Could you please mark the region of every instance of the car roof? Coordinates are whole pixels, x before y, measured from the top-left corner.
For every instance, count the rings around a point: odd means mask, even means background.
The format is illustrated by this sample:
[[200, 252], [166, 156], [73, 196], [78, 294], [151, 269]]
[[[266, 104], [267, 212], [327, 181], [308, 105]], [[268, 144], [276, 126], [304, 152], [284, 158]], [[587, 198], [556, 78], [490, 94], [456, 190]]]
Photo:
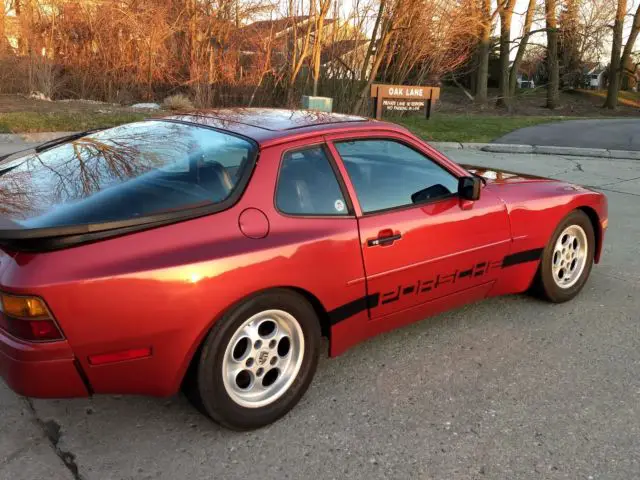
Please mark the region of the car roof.
[[393, 124], [374, 120], [359, 116], [308, 110], [295, 110], [268, 108], [227, 108], [229, 109], [202, 110], [173, 116], [168, 118], [175, 120], [204, 125], [229, 131], [252, 139], [262, 145], [281, 142], [300, 135], [322, 132], [326, 133], [331, 130], [343, 130], [347, 128], [356, 130], [383, 127], [404, 131], [405, 129]]

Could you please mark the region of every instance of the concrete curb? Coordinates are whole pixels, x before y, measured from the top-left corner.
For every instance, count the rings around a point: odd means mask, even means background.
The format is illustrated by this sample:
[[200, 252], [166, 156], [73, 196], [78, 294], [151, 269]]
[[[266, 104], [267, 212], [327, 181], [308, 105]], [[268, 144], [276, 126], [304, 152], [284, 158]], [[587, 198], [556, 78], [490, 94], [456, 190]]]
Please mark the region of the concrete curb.
[[[568, 156], [595, 157], [600, 158], [640, 160], [640, 151], [616, 150], [599, 149], [536, 145], [485, 143], [435, 142], [428, 142], [437, 149], [457, 149], [480, 150], [485, 152], [523, 154], [538, 154]], [[74, 133], [75, 132], [41, 132], [39, 133], [11, 134], [0, 134], [0, 143], [41, 143]]]
[[640, 160], [640, 151], [616, 150], [552, 146], [488, 143], [470, 143], [448, 142], [428, 142], [434, 147], [438, 149], [459, 149], [478, 150], [495, 153], [532, 154], [537, 154], [567, 156], [594, 157], [600, 158], [621, 159]]
[[0, 143], [37, 143], [44, 142], [75, 133], [73, 132], [41, 132], [37, 133], [11, 134], [0, 134]]

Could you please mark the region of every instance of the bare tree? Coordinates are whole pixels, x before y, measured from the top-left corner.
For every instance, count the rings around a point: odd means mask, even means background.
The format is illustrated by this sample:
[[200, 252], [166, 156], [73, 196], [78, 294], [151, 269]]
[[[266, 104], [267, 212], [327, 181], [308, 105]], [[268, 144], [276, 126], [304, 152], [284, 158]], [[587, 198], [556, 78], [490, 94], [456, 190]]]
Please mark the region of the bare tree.
[[525, 53], [531, 33], [537, 2], [537, 0], [529, 0], [528, 6], [526, 11], [522, 34], [514, 60], [509, 73], [509, 95], [513, 97], [517, 84], [517, 75]]
[[491, 45], [491, 33], [493, 29], [493, 24], [497, 13], [497, 9], [492, 13], [490, 0], [480, 0], [479, 6], [480, 18], [480, 26], [479, 39], [477, 49], [477, 58], [478, 64], [476, 77], [475, 94], [475, 99], [477, 103], [483, 104], [487, 103], [488, 95], [489, 57]]
[[621, 61], [620, 57], [622, 48], [622, 39], [624, 24], [624, 18], [626, 14], [627, 6], [627, 0], [618, 0], [616, 15], [614, 23], [612, 44], [611, 53], [611, 59], [609, 71], [609, 84], [604, 107], [614, 110], [617, 106], [617, 100], [620, 83], [620, 71]]
[[[317, 10], [317, 14], [314, 20], [315, 24], [314, 39], [312, 57], [312, 61], [313, 67], [312, 71], [313, 77], [313, 96], [318, 95], [318, 86], [320, 74], [321, 59], [324, 36], [324, 27], [325, 19], [331, 5], [331, 0], [319, 0], [319, 4]], [[315, 2], [317, 0], [311, 0]]]
[[[402, 20], [403, 11], [400, 4], [402, 0], [385, 0], [380, 0], [380, 5], [375, 22], [374, 31], [371, 38], [365, 59], [365, 63], [362, 68], [362, 77], [364, 84], [359, 93], [357, 102], [354, 109], [355, 113], [363, 113], [366, 105], [370, 89], [377, 75], [381, 64], [385, 57], [392, 34], [393, 30], [397, 28]], [[371, 65], [370, 70], [368, 64], [371, 60]]]
[[615, 12], [615, 6], [616, 0], [591, 0], [579, 2], [578, 15], [578, 20], [579, 56], [582, 61], [592, 61], [596, 62], [603, 57], [604, 52], [611, 29], [610, 25], [613, 23]]
[[545, 0], [545, 14], [547, 34], [547, 67], [549, 78], [547, 89], [547, 102], [546, 107], [550, 109], [554, 109], [558, 106], [559, 94], [559, 75], [558, 52], [558, 40], [556, 4], [556, 0]]
[[[198, 107], [234, 105], [293, 105], [297, 96], [305, 87], [317, 94], [321, 91], [340, 99], [340, 109], [365, 112], [371, 84], [376, 81], [428, 83], [435, 82], [467, 59], [477, 42], [477, 20], [466, 7], [477, 0], [355, 0], [354, 8], [347, 12], [337, 0], [288, 0], [276, 5], [270, 0], [123, 0], [99, 3], [76, 0], [13, 0], [14, 24], [19, 25], [19, 48], [6, 48], [1, 69], [23, 79], [11, 82], [26, 90], [25, 85], [50, 85], [39, 89], [54, 92], [63, 84], [64, 95], [130, 103], [140, 98], [156, 99], [176, 93], [187, 94]], [[484, 0], [489, 9], [491, 0]]]
[[511, 45], [511, 25], [513, 13], [515, 5], [515, 0], [506, 0], [499, 6], [500, 24], [500, 69], [499, 86], [500, 94], [497, 100], [497, 106], [508, 106], [510, 97], [509, 78], [509, 69]]
[[636, 11], [630, 33], [624, 48], [621, 59], [620, 69], [621, 75], [625, 72], [627, 65], [631, 64], [631, 56], [637, 39], [640, 32], [640, 4], [639, 4]]

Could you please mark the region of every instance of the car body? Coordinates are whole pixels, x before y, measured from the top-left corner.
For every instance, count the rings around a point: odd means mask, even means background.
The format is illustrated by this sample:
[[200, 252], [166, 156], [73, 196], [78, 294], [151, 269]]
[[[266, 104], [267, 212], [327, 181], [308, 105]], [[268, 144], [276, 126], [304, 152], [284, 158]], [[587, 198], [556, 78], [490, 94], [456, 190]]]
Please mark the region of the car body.
[[[257, 293], [286, 288], [306, 299], [316, 312], [323, 333], [328, 337], [332, 357], [369, 337], [446, 310], [489, 297], [527, 291], [534, 281], [543, 251], [561, 220], [578, 209], [590, 218], [595, 236], [594, 262], [599, 261], [607, 220], [607, 200], [601, 193], [559, 181], [475, 167], [461, 167], [399, 125], [337, 114], [264, 109], [238, 109], [178, 115], [148, 124], [143, 128], [196, 128], [231, 135], [250, 145], [229, 197], [216, 203], [214, 210], [188, 204], [148, 215], [102, 220], [74, 211], [82, 220], [77, 225], [66, 217], [60, 224], [34, 221], [0, 223], [0, 291], [8, 296], [6, 302], [21, 305], [21, 296], [39, 299], [60, 333], [50, 341], [27, 341], [0, 327], [0, 372], [10, 387], [20, 394], [35, 397], [74, 397], [95, 394], [135, 394], [167, 396], [177, 393], [208, 334], [223, 314]], [[358, 148], [370, 148], [409, 149], [455, 180], [481, 174], [485, 179], [478, 199], [468, 200], [452, 191], [393, 208], [380, 199], [397, 184], [383, 178], [367, 198], [368, 213], [356, 189], [379, 170], [378, 158], [359, 165]], [[295, 183], [279, 200], [279, 188], [285, 189], [281, 162], [311, 148], [325, 156], [339, 188], [332, 212], [294, 212], [304, 204], [304, 183]], [[51, 148], [40, 155], [79, 146], [87, 136]], [[404, 183], [411, 182], [412, 167], [397, 167]], [[293, 198], [303, 199], [292, 207], [282, 207]], [[95, 142], [103, 132], [87, 137]], [[8, 168], [0, 163], [0, 175]], [[10, 160], [21, 169], [20, 160]]]

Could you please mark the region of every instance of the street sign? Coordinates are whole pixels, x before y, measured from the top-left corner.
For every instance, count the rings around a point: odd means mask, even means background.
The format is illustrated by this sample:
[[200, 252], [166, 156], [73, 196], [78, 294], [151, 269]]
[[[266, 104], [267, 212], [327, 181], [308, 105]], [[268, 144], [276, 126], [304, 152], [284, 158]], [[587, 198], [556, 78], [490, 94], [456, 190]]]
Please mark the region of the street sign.
[[374, 98], [375, 108], [375, 119], [381, 119], [384, 113], [407, 112], [420, 112], [424, 111], [426, 118], [430, 118], [432, 105], [439, 97], [440, 91], [440, 87], [416, 86], [392, 85], [381, 85], [375, 84], [371, 86], [371, 97]]

